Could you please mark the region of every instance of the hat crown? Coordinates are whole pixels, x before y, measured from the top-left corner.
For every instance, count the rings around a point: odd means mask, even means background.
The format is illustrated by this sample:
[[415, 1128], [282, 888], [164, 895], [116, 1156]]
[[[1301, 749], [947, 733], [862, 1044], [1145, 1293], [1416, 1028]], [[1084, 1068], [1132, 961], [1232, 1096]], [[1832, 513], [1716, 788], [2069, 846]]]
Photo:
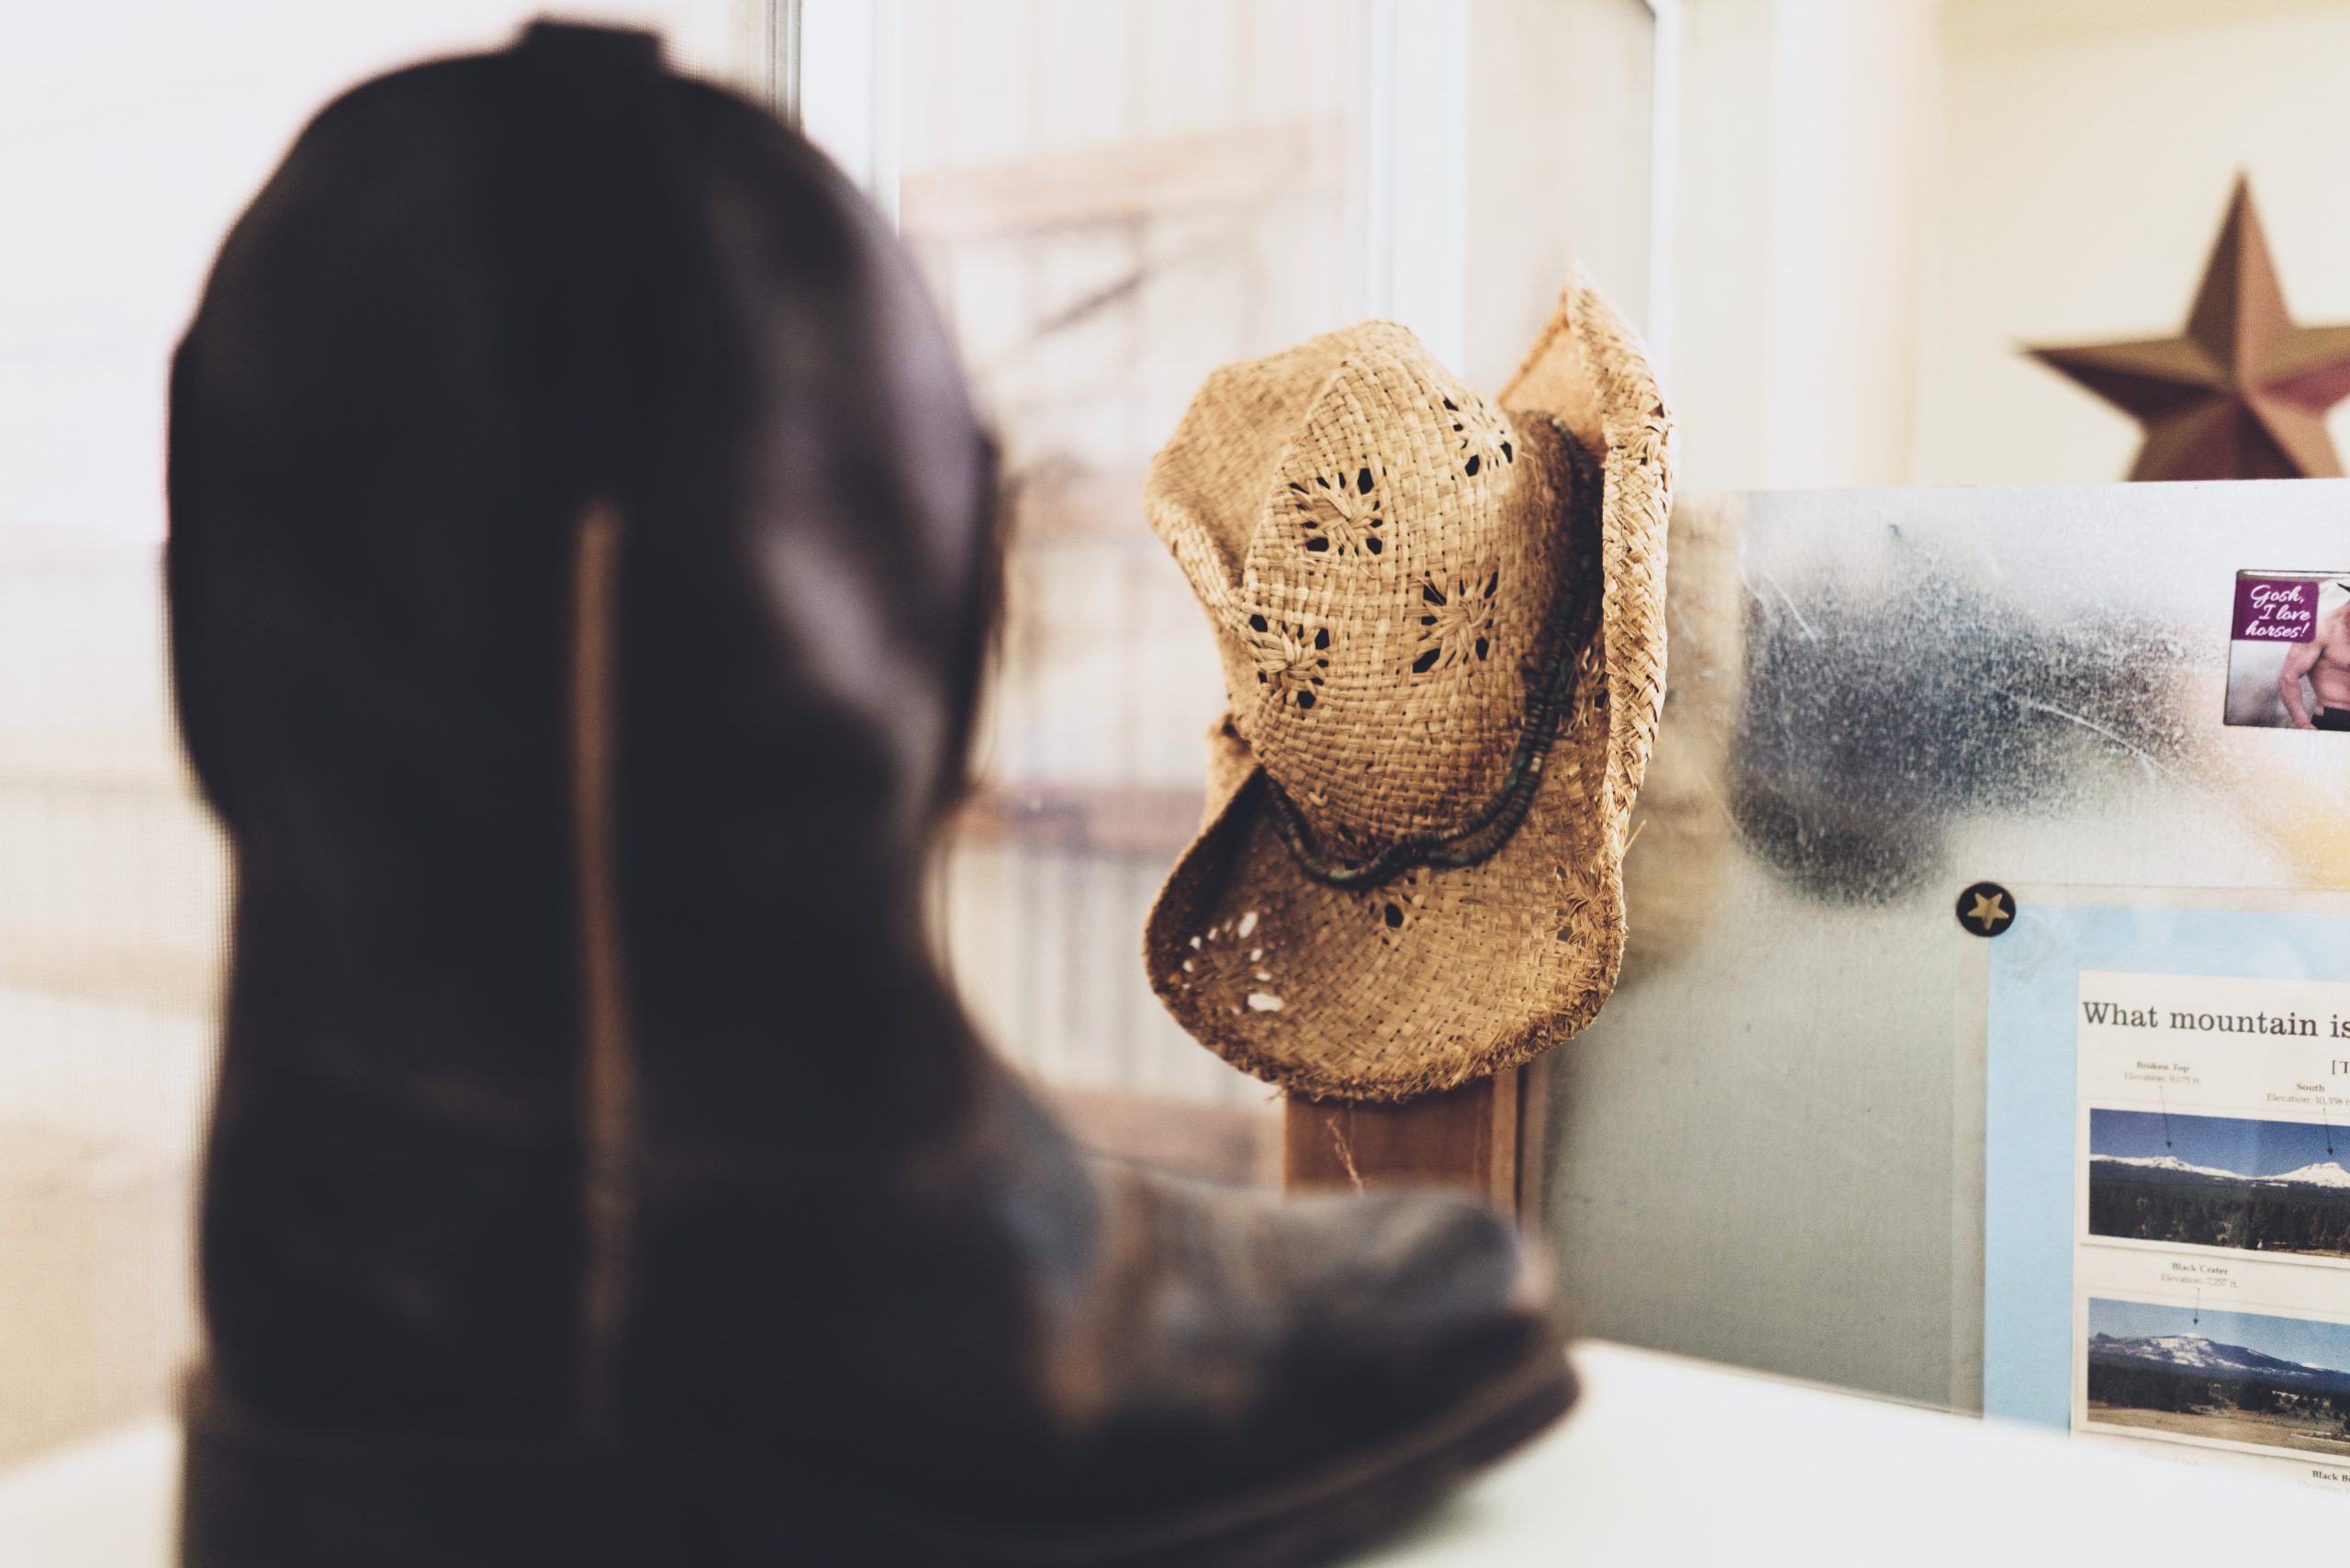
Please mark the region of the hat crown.
[[1504, 789], [1554, 609], [1569, 573], [1567, 437], [1545, 420], [1516, 420], [1460, 384], [1404, 328], [1376, 322], [1319, 339], [1291, 353], [1229, 368], [1210, 380], [1152, 472], [1152, 521], [1183, 558], [1185, 539], [1209, 543], [1184, 561], [1216, 625], [1233, 724], [1322, 846], [1352, 859], [1407, 835], [1454, 832]]

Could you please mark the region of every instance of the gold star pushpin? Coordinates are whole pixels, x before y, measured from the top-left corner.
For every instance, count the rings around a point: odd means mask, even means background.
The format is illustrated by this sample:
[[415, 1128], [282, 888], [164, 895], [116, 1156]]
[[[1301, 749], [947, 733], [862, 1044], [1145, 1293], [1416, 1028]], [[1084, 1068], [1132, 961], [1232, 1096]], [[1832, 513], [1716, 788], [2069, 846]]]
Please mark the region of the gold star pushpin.
[[2014, 912], [2005, 890], [1997, 884], [1985, 882], [1973, 885], [1961, 893], [1956, 913], [1962, 925], [1973, 935], [1983, 937], [1993, 936], [2014, 919]]

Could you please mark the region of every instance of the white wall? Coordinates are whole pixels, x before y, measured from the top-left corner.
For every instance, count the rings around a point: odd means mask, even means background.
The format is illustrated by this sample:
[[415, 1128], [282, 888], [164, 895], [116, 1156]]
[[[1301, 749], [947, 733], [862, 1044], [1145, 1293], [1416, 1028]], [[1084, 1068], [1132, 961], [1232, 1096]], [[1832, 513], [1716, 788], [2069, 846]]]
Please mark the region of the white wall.
[[[2170, 335], [2182, 324], [2237, 171], [2248, 171], [2290, 309], [2305, 324], [2350, 321], [2350, 6], [2335, 0], [1951, 0], [1943, 26], [1947, 100], [1942, 184], [1930, 276], [1925, 292], [1915, 476], [1922, 484], [2087, 481], [2121, 478], [2138, 445], [2134, 422], [2017, 353], [2018, 344]], [[2338, 409], [2331, 425], [2337, 447], [2350, 446], [2350, 416]]]
[[1468, 155], [1464, 181], [1466, 234], [1463, 374], [1470, 386], [1495, 390], [1508, 380], [1548, 320], [1566, 274], [1579, 266], [1628, 319], [1647, 330], [1653, 325], [1649, 301], [1654, 25], [1643, 0], [1475, 0], [1468, 8]]
[[[2307, 324], [2350, 320], [2350, 122], [2343, 84], [2350, 60], [2350, 0], [1687, 0], [1672, 388], [1683, 419], [1684, 482], [1699, 489], [2095, 481], [2121, 478], [2139, 441], [2133, 421], [2020, 354], [2022, 344], [2168, 335], [2181, 325], [2237, 170], [2249, 172], [2292, 310]], [[2350, 442], [2350, 412], [2335, 413], [2336, 444]]]
[[1916, 379], [1919, 246], [1930, 200], [1938, 125], [1934, 0], [1690, 0], [1685, 14], [1672, 392], [1682, 420], [1684, 486], [1704, 489], [1899, 484], [1908, 477]]

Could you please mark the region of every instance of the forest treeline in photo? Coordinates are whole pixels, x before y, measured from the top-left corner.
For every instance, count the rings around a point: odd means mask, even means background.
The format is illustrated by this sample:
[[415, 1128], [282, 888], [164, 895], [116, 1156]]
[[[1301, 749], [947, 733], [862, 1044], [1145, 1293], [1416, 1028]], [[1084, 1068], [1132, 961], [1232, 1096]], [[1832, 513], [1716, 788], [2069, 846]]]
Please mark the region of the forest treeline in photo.
[[2176, 1176], [2132, 1177], [2092, 1167], [2089, 1182], [2088, 1227], [2093, 1236], [2350, 1259], [2350, 1191], [2255, 1186], [2241, 1182], [2182, 1180]]

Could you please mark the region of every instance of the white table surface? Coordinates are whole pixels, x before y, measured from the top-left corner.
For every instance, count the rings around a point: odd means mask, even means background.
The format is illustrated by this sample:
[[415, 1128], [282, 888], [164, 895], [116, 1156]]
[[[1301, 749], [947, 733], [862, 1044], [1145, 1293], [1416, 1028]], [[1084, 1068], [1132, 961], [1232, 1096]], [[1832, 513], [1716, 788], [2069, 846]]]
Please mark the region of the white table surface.
[[[2060, 1436], [1911, 1408], [1613, 1345], [1585, 1343], [1575, 1351], [1585, 1397], [1572, 1418], [1407, 1535], [1361, 1560], [1358, 1568], [1547, 1568], [1570, 1563], [1829, 1564], [2334, 1561], [2350, 1521], [2350, 1501], [2258, 1474], [2190, 1466], [2155, 1451], [2072, 1443]], [[53, 1455], [0, 1478], [0, 1563], [8, 1568], [168, 1568], [177, 1435], [160, 1418]]]

